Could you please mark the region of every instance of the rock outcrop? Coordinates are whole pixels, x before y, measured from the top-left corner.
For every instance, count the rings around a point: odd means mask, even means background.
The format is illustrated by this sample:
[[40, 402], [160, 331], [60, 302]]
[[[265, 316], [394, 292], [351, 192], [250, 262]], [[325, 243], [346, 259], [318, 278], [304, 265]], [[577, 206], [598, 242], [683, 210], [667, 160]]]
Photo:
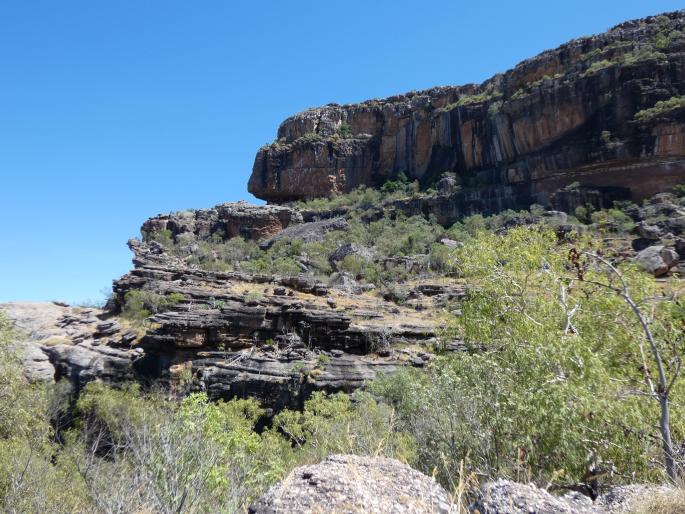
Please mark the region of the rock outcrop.
[[600, 512], [593, 510], [593, 502], [589, 497], [578, 494], [572, 494], [562, 497], [554, 496], [545, 490], [530, 484], [524, 484], [503, 480], [485, 483], [479, 493], [477, 501], [472, 505], [470, 510], [482, 514], [527, 514], [531, 513], [560, 514], [590, 514], [590, 512]]
[[[351, 105], [332, 104], [300, 113], [282, 122], [275, 142], [258, 150], [248, 188], [256, 196], [274, 203], [336, 195], [362, 185], [377, 186], [401, 172], [428, 185], [437, 185], [446, 208], [461, 213], [490, 212], [533, 203], [550, 204], [556, 192], [575, 181], [588, 191], [556, 196], [559, 207], [573, 208], [568, 201], [611, 204], [614, 199], [643, 199], [685, 180], [685, 60], [684, 11], [624, 23], [601, 35], [578, 39], [526, 61], [480, 85], [442, 87]], [[455, 174], [450, 183], [440, 179], [447, 171]]]
[[394, 459], [365, 457], [349, 455], [332, 455], [320, 464], [296, 468], [282, 481], [271, 489], [248, 510], [253, 514], [311, 514], [327, 512], [344, 513], [411, 514], [445, 514], [456, 512], [446, 491], [433, 479]]
[[528, 514], [532, 513], [547, 514], [628, 514], [632, 512], [648, 512], [637, 507], [646, 505], [644, 500], [660, 498], [667, 500], [680, 494], [678, 490], [664, 486], [636, 484], [611, 488], [599, 496], [594, 502], [588, 497], [575, 492], [556, 497], [547, 491], [532, 484], [523, 484], [505, 480], [497, 480], [483, 485], [478, 493], [478, 498], [470, 508], [470, 512], [481, 514]]
[[137, 336], [133, 333], [122, 329], [113, 319], [103, 320], [108, 315], [99, 309], [73, 307], [52, 303], [11, 302], [0, 305], [0, 309], [17, 328], [19, 338], [15, 345], [22, 363], [24, 374], [29, 381], [55, 381], [64, 378], [70, 381], [76, 393], [89, 381], [100, 379], [112, 385], [116, 385], [135, 380], [133, 362], [141, 356], [143, 350], [130, 346]]
[[308, 276], [285, 277], [216, 272], [189, 268], [181, 261], [161, 252], [159, 245], [132, 241], [131, 246], [135, 253], [135, 269], [115, 283], [114, 307], [124, 305], [127, 292], [141, 291], [164, 296], [174, 295], [183, 299], [151, 317], [153, 328], [135, 344], [143, 352], [133, 365], [138, 380], [166, 384], [173, 389], [185, 388], [206, 391], [212, 399], [254, 396], [266, 407], [278, 410], [286, 407], [297, 408], [316, 390], [351, 392], [375, 377], [378, 372], [390, 372], [404, 365], [423, 366], [431, 357], [430, 353], [417, 348], [430, 349], [436, 341], [434, 321], [421, 316], [409, 307], [401, 307], [373, 296], [354, 296], [332, 289]]
[[675, 505], [682, 505], [682, 495], [679, 490], [664, 486], [636, 484], [609, 488], [594, 501], [580, 493], [572, 492], [559, 497], [534, 485], [502, 480], [484, 483], [478, 490], [466, 490], [462, 501], [468, 496], [475, 495], [475, 501], [467, 506], [463, 504], [458, 508], [444, 489], [431, 478], [393, 459], [342, 455], [334, 455], [319, 464], [297, 468], [250, 507], [250, 514], [289, 514], [330, 512], [351, 513], [415, 513], [428, 514], [468, 512], [478, 514], [627, 514], [647, 505], [644, 500], [652, 499]]
[[200, 238], [214, 237], [221, 239], [228, 239], [238, 236], [248, 240], [260, 240], [268, 238], [280, 232], [285, 228], [302, 222], [302, 217], [299, 211], [286, 207], [269, 205], [265, 206], [252, 205], [245, 202], [236, 202], [221, 204], [209, 209], [191, 210], [181, 211], [165, 215], [161, 214], [147, 220], [140, 229], [143, 234], [150, 234], [168, 231], [170, 237], [176, 238], [182, 234], [192, 234]]

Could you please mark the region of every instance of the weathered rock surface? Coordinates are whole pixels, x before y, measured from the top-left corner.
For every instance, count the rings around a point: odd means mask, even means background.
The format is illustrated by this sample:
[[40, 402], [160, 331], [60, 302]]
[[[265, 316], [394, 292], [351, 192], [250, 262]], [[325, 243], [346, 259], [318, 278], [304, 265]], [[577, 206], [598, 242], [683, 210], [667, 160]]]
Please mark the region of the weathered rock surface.
[[678, 264], [678, 255], [675, 250], [659, 245], [655, 245], [646, 248], [638, 253], [635, 258], [638, 263], [648, 272], [658, 276], [666, 275], [670, 270]]
[[143, 234], [159, 232], [163, 230], [168, 230], [174, 238], [182, 234], [191, 234], [201, 238], [207, 238], [214, 235], [224, 239], [240, 236], [247, 240], [261, 240], [275, 235], [285, 228], [302, 222], [302, 217], [298, 210], [286, 207], [271, 205], [261, 206], [249, 204], [245, 202], [219, 204], [211, 209], [189, 210], [163, 215], [161, 214], [147, 220], [140, 229]]
[[[547, 51], [480, 85], [436, 88], [353, 105], [329, 105], [303, 112], [285, 120], [278, 129], [277, 141], [258, 151], [248, 188], [255, 196], [275, 202], [337, 195], [361, 185], [377, 186], [401, 171], [425, 184], [441, 183], [436, 201], [447, 205], [425, 209], [460, 213], [491, 212], [534, 202], [549, 204], [554, 193], [577, 180], [584, 187], [556, 198], [562, 209], [569, 210], [588, 201], [609, 206], [614, 199], [642, 199], [685, 180], [685, 114], [682, 108], [666, 109], [650, 117], [636, 118], [637, 112], [654, 107], [656, 102], [685, 94], [685, 40], [676, 32], [685, 26], [685, 13], [677, 13], [626, 22], [601, 35], [576, 39], [554, 50]], [[655, 41], [657, 33], [669, 35], [666, 45]], [[449, 171], [450, 185], [438, 179]]]
[[206, 391], [211, 399], [256, 396], [265, 407], [275, 410], [300, 407], [314, 390], [352, 392], [382, 373], [391, 372], [403, 365], [423, 366], [431, 360], [430, 350], [435, 343], [435, 321], [406, 306], [399, 306], [371, 295], [360, 294], [365, 289], [358, 284], [352, 293], [329, 288], [312, 277], [256, 275], [207, 271], [188, 267], [182, 260], [167, 253], [159, 243], [133, 240], [129, 244], [134, 253], [134, 270], [115, 282], [110, 314], [123, 306], [128, 291], [139, 290], [166, 296], [174, 294], [183, 299], [151, 317], [152, 326], [141, 338], [132, 337], [112, 318], [95, 319], [89, 337], [79, 336], [79, 345], [59, 345], [45, 349], [54, 364], [57, 376], [69, 377], [78, 387], [95, 378], [116, 383], [128, 380], [164, 385], [179, 392]]
[[[339, 455], [335, 455], [316, 465], [296, 468], [283, 480], [272, 488], [249, 509], [252, 514], [276, 514], [334, 512], [354, 513], [358, 512], [455, 513], [459, 512], [445, 491], [432, 479], [392, 459]], [[525, 484], [504, 480], [484, 483], [476, 494], [477, 498], [467, 509], [474, 514], [629, 514], [646, 499], [677, 495], [678, 491], [665, 486], [636, 484], [610, 488], [595, 500], [576, 492], [556, 496], [532, 484]]]
[[555, 496], [546, 491], [531, 484], [523, 484], [505, 480], [499, 480], [482, 485], [478, 499], [470, 508], [471, 512], [483, 514], [627, 514], [633, 511], [641, 502], [650, 497], [673, 495], [676, 490], [664, 486], [636, 484], [614, 487], [603, 493], [593, 502], [589, 497], [576, 493], [569, 493], [563, 496]]
[[348, 230], [349, 226], [348, 222], [342, 218], [335, 218], [305, 223], [286, 228], [272, 237], [260, 243], [260, 248], [267, 249], [278, 241], [287, 240], [300, 240], [306, 243], [317, 242], [322, 241], [329, 232], [334, 231], [343, 231]]
[[348, 243], [339, 247], [330, 255], [329, 260], [332, 266], [336, 269], [338, 269], [339, 264], [343, 262], [347, 256], [352, 256], [362, 260], [369, 261], [373, 260], [374, 256], [372, 251], [368, 248], [352, 243]]
[[40, 344], [28, 340], [26, 341], [17, 341], [13, 346], [19, 357], [21, 364], [24, 377], [31, 383], [40, 382], [50, 382], [54, 380], [55, 370], [47, 354], [43, 349]]
[[546, 491], [531, 484], [524, 484], [503, 480], [487, 483], [481, 488], [478, 499], [470, 510], [482, 514], [528, 514], [532, 513], [549, 514], [590, 514], [592, 507], [592, 501], [589, 497], [577, 494], [560, 497], [554, 496]]
[[282, 481], [271, 489], [248, 510], [253, 514], [310, 514], [327, 512], [344, 513], [373, 513], [434, 514], [455, 512], [446, 492], [435, 480], [393, 459], [354, 456], [350, 455], [332, 455], [320, 464], [296, 468]]
[[27, 340], [38, 342], [63, 342], [74, 333], [67, 328], [60, 326], [60, 322], [64, 316], [73, 315], [73, 309], [68, 306], [50, 302], [39, 303], [29, 302], [10, 302], [1, 304], [0, 309]]
[[52, 381], [66, 378], [71, 381], [77, 392], [89, 381], [99, 378], [114, 385], [134, 380], [133, 362], [142, 352], [129, 346], [136, 337], [122, 331], [120, 326], [113, 320], [102, 321], [103, 312], [96, 309], [73, 307], [52, 303], [11, 302], [0, 305], [0, 309], [13, 323], [19, 333], [19, 339], [15, 344], [22, 362], [24, 374], [29, 381]]

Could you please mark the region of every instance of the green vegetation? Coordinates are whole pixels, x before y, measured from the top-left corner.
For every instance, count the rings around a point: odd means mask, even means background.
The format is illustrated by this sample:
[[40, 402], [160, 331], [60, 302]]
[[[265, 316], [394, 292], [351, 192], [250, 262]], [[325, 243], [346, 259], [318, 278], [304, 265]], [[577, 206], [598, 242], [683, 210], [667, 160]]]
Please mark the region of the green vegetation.
[[312, 142], [321, 141], [324, 139], [323, 136], [318, 133], [314, 131], [310, 131], [308, 132], [307, 132], [295, 141], [295, 143], [300, 142]]
[[[685, 439], [685, 408], [679, 362], [685, 345], [685, 312], [676, 283], [658, 283], [628, 263], [619, 263], [599, 240], [576, 234], [563, 242], [545, 225], [515, 226], [519, 217], [543, 214], [543, 207], [531, 206], [530, 212], [507, 212], [494, 217], [472, 216], [447, 229], [421, 217], [383, 219], [366, 223], [352, 217], [349, 232], [332, 232], [323, 243], [284, 242], [263, 253], [274, 259], [306, 255], [314, 261], [343, 241], [365, 245], [384, 256], [428, 255], [431, 272], [456, 272], [470, 288], [458, 314], [448, 314], [443, 340], [462, 339], [468, 351], [441, 354], [424, 370], [410, 368], [376, 380], [367, 391], [352, 395], [315, 393], [300, 411], [283, 410], [262, 430], [255, 430], [265, 412], [254, 399], [211, 403], [205, 394], [191, 394], [181, 401], [131, 387], [112, 389], [96, 383], [89, 384], [75, 402], [65, 384], [52, 388], [27, 385], [9, 343], [16, 338], [4, 317], [0, 321], [0, 510], [65, 512], [102, 510], [104, 506], [119, 505], [123, 511], [239, 512], [296, 465], [315, 462], [335, 452], [396, 457], [437, 478], [450, 490], [473, 475], [483, 479], [505, 477], [541, 485], [577, 483], [591, 468], [600, 474], [602, 483], [664, 480], [663, 428], [658, 425], [664, 397], [670, 412], [669, 433], [675, 446]], [[127, 297], [125, 310], [135, 320], [183, 300], [141, 292]], [[342, 265], [357, 276], [395, 284], [402, 273], [352, 255]], [[587, 214], [599, 233], [627, 229], [630, 221], [618, 207]], [[322, 372], [331, 362], [323, 353], [303, 376]], [[434, 242], [445, 235], [464, 243], [455, 249]], [[382, 334], [368, 343], [375, 348], [387, 348], [389, 335]], [[659, 386], [659, 361], [667, 383]]]
[[616, 64], [611, 61], [604, 59], [606, 60], [597, 61], [593, 62], [587, 70], [583, 74], [583, 76], [591, 75], [596, 73], [604, 69], [614, 66]]
[[621, 65], [626, 66], [632, 65], [647, 61], [666, 62], [666, 55], [663, 53], [656, 50], [652, 47], [641, 47], [635, 51], [624, 55], [621, 60]]
[[183, 300], [184, 296], [179, 293], [172, 293], [168, 295], [161, 295], [150, 291], [142, 290], [133, 290], [126, 293], [125, 297], [125, 301], [122, 312], [123, 317], [137, 323], [142, 323], [153, 314], [161, 312], [169, 308]]
[[353, 133], [351, 127], [348, 123], [345, 122], [341, 122], [340, 126], [337, 128], [336, 135], [341, 138], [344, 139], [348, 139], [353, 137]]
[[642, 123], [646, 123], [675, 110], [685, 108], [685, 96], [675, 96], [666, 100], [657, 102], [652, 108], [641, 110], [635, 114], [635, 121]]
[[[411, 369], [376, 382], [372, 390], [397, 408], [400, 429], [422, 442], [417, 460], [423, 470], [438, 469], [444, 484], [458, 473], [463, 460], [469, 471], [488, 476], [506, 476], [520, 481], [575, 481], [592, 467], [614, 472], [615, 480], [659, 480], [665, 477], [657, 422], [660, 414], [648, 384], [656, 365], [650, 355], [640, 322], [620, 295], [608, 287], [619, 279], [602, 267], [584, 265], [582, 275], [569, 264], [570, 244], [558, 244], [555, 234], [534, 227], [513, 229], [503, 236], [481, 231], [455, 254], [461, 273], [470, 283], [477, 284], [462, 307], [463, 315], [453, 319], [451, 333], [462, 337], [471, 350], [465, 355], [439, 358], [426, 374]], [[681, 325], [684, 313], [677, 303], [652, 300], [657, 295], [667, 295], [650, 277], [627, 265], [619, 269], [636, 303], [652, 313], [650, 325], [671, 377], [677, 377], [678, 355], [685, 340]], [[685, 436], [685, 404], [672, 399], [672, 429], [678, 442]], [[595, 248], [590, 240], [577, 240], [574, 248]], [[675, 381], [673, 399], [682, 395], [682, 381]]]
[[664, 30], [657, 33], [654, 40], [655, 47], [659, 50], [664, 50], [668, 48], [671, 44], [671, 43], [684, 37], [683, 31], [679, 30]]
[[173, 236], [171, 231], [167, 229], [162, 229], [160, 230], [150, 231], [142, 233], [143, 239], [146, 242], [154, 241], [159, 243], [166, 247], [170, 246], [174, 243]]
[[0, 468], [0, 511], [21, 513], [122, 512], [244, 512], [249, 504], [295, 466], [314, 462], [331, 453], [351, 453], [389, 456], [409, 461], [413, 453], [413, 441], [394, 429], [392, 408], [376, 402], [367, 392], [353, 396], [316, 394], [305, 404], [304, 412], [282, 411], [271, 427], [258, 433], [254, 428], [265, 412], [254, 399], [211, 403], [203, 393], [192, 394], [180, 401], [170, 400], [158, 393], [142, 393], [137, 386], [115, 389], [91, 382], [74, 402], [68, 387], [63, 382], [52, 388], [27, 384], [9, 344], [17, 338], [6, 319], [0, 314]]
[[448, 112], [458, 107], [478, 104], [496, 100], [502, 97], [503, 93], [492, 88], [490, 88], [482, 93], [467, 95], [462, 95], [455, 103], [449, 104], [440, 109], [442, 112]]

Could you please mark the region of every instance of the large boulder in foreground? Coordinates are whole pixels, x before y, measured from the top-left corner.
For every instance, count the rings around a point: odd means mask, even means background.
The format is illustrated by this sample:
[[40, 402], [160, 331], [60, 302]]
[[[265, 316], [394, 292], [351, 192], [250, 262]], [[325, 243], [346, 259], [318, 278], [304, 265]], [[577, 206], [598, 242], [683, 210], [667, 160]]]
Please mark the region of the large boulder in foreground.
[[251, 506], [249, 512], [255, 514], [268, 514], [341, 512], [348, 513], [447, 513], [455, 511], [447, 493], [435, 480], [394, 459], [340, 455], [334, 455], [319, 464], [299, 467], [294, 470], [283, 480], [268, 491], [261, 499]]

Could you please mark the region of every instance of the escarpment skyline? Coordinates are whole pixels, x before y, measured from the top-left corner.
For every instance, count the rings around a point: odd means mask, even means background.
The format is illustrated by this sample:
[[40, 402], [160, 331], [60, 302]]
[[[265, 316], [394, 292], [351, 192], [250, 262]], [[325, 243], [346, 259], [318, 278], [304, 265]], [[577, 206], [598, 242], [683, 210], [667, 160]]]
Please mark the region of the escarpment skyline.
[[555, 192], [573, 183], [604, 189], [611, 198], [641, 200], [684, 180], [685, 149], [683, 95], [685, 91], [685, 13], [680, 11], [622, 23], [602, 34], [577, 39], [529, 59], [483, 83], [441, 87], [348, 105], [331, 104], [296, 114], [281, 123], [274, 142], [258, 150], [248, 188], [252, 194], [271, 203], [335, 196], [361, 186], [378, 186], [402, 172], [411, 180], [419, 180], [424, 188], [432, 187], [446, 174], [453, 174], [461, 192], [451, 199], [466, 212], [489, 212], [532, 203], [552, 204]]

